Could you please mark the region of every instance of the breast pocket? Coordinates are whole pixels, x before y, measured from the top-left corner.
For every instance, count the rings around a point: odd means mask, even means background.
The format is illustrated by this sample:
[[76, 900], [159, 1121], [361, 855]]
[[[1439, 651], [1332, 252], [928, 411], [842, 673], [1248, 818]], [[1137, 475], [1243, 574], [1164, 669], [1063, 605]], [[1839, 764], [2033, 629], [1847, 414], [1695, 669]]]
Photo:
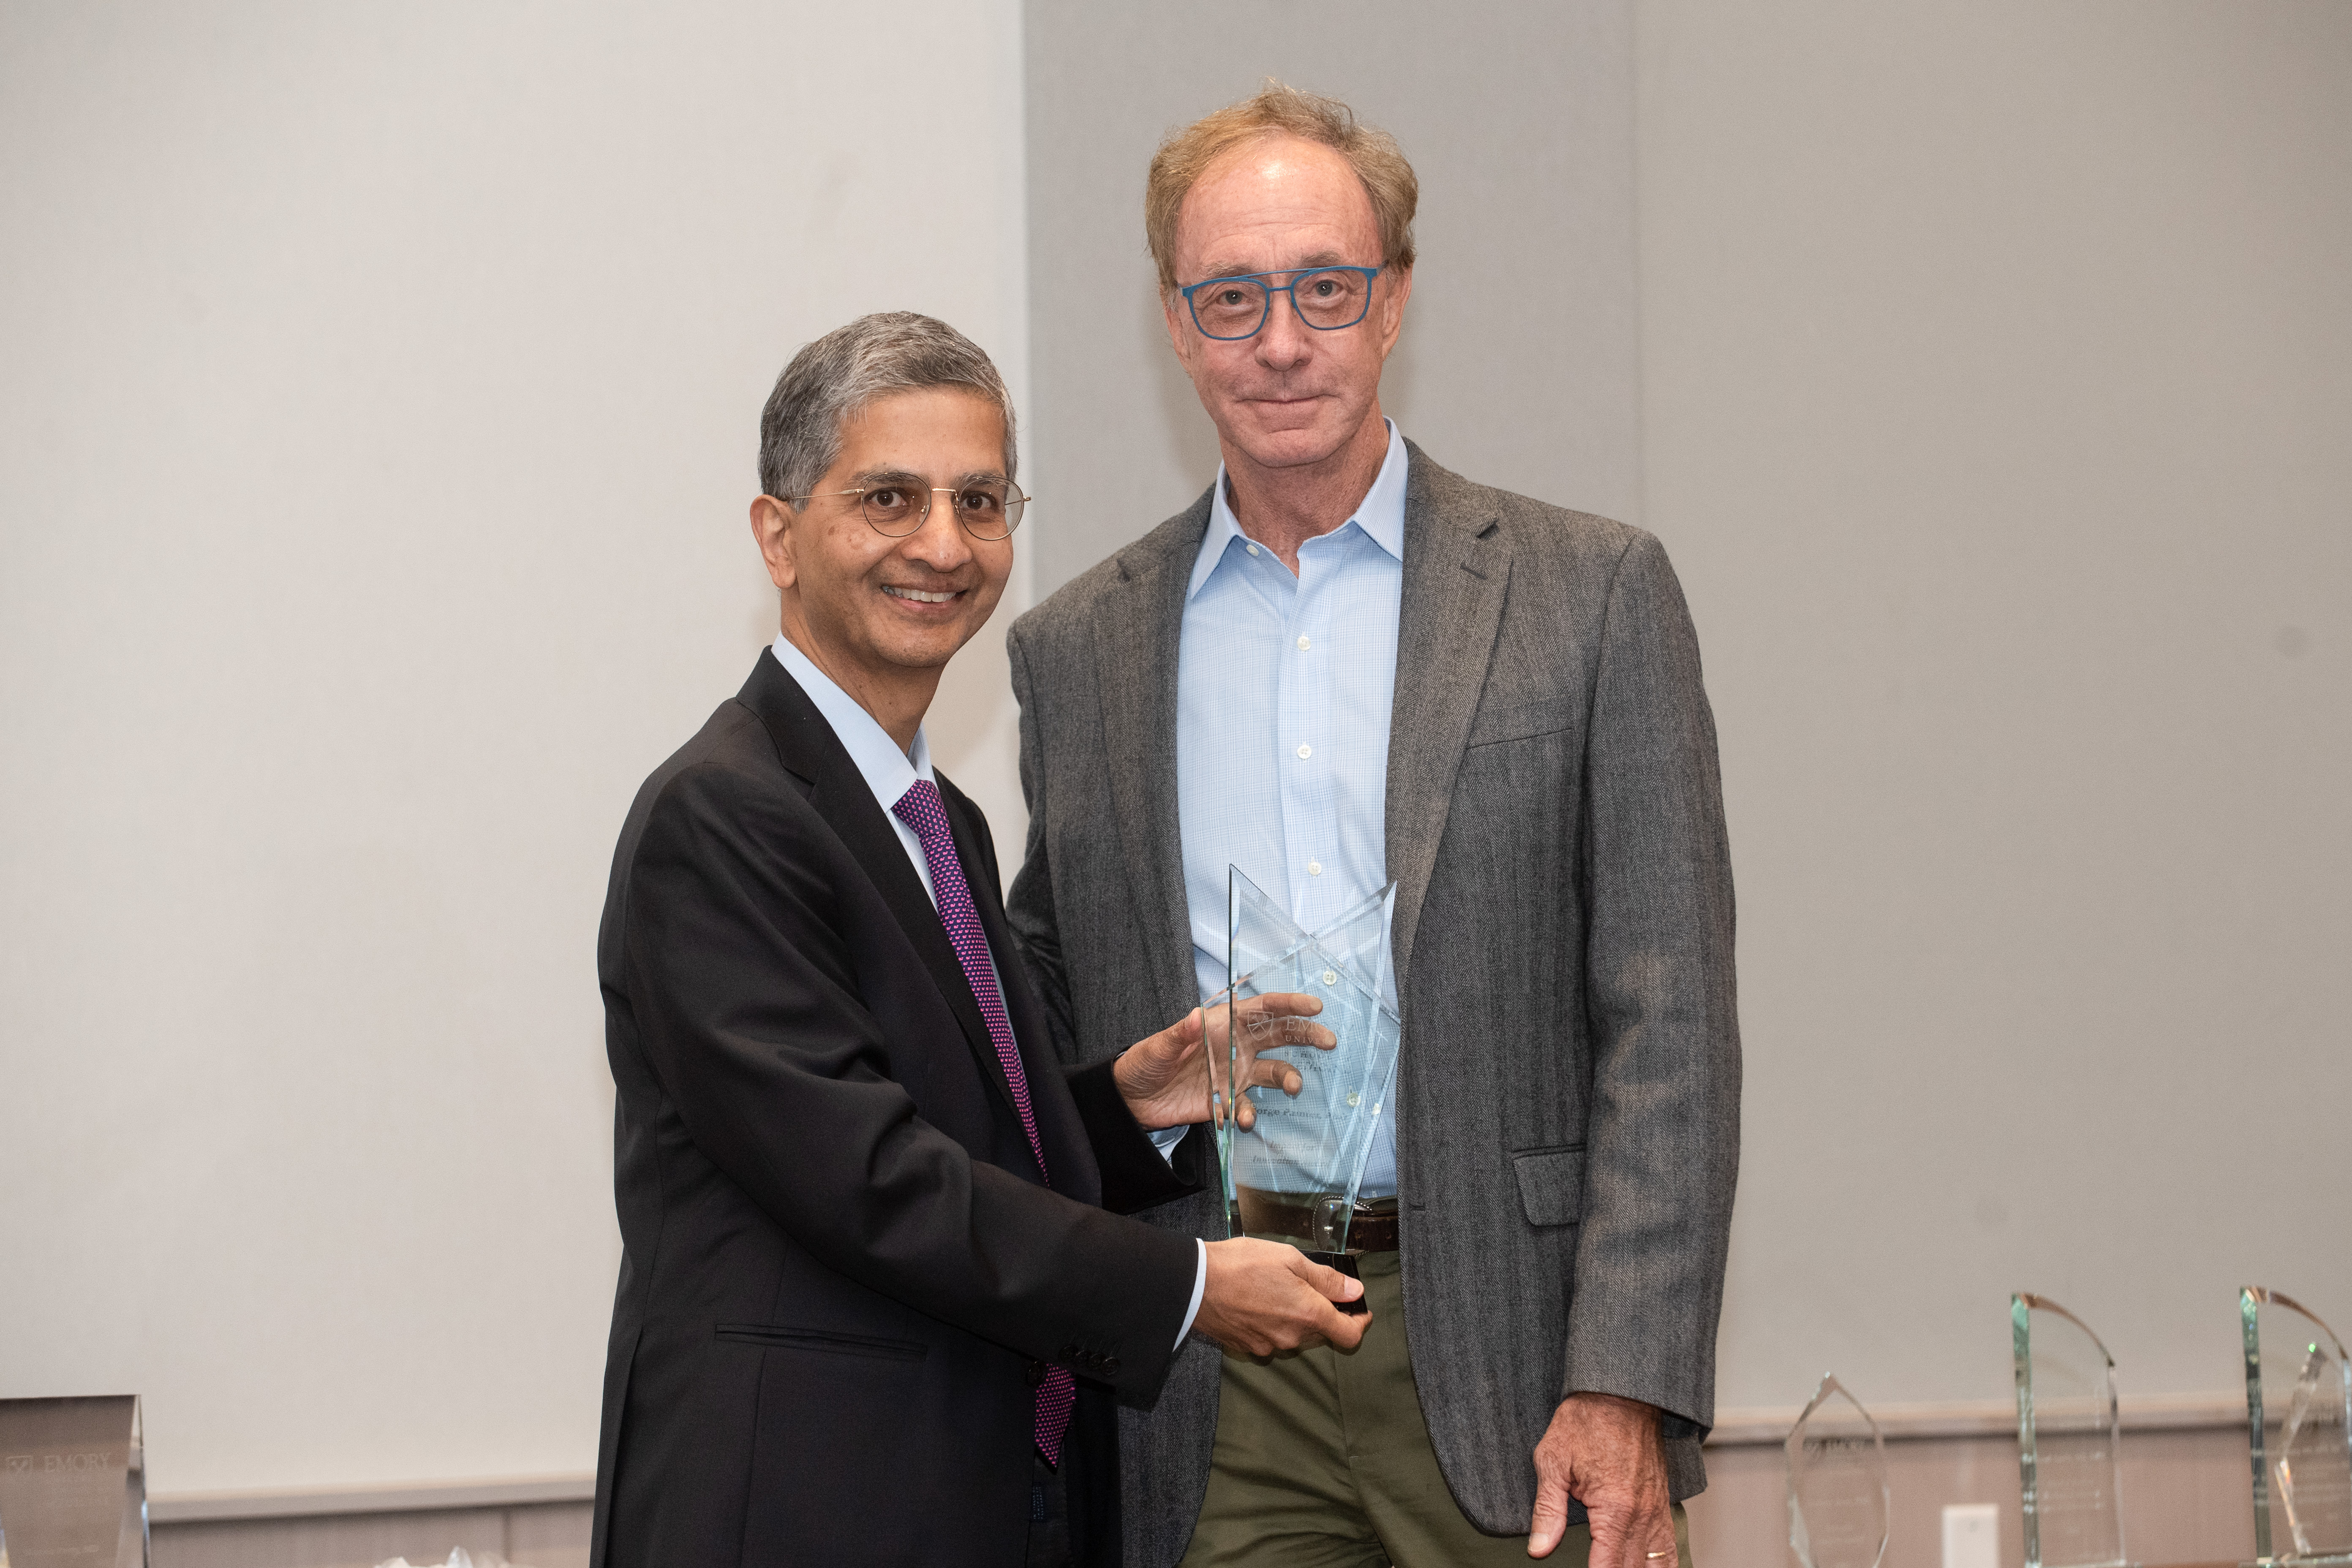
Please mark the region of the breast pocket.
[[1568, 693], [1557, 693], [1536, 700], [1482, 709], [1475, 714], [1465, 743], [1472, 748], [1551, 734], [1571, 728], [1578, 721], [1578, 701]]
[[1517, 1152], [1513, 1157], [1526, 1217], [1532, 1226], [1546, 1226], [1572, 1225], [1580, 1222], [1583, 1201], [1585, 1151], [1582, 1144]]

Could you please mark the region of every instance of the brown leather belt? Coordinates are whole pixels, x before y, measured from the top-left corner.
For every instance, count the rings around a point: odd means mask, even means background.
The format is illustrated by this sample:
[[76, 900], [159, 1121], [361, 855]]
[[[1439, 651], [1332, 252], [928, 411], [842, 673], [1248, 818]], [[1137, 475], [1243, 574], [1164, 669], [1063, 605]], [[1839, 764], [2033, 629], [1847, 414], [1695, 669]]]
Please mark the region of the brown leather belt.
[[[1361, 1204], [1354, 1210], [1347, 1230], [1347, 1254], [1399, 1251], [1399, 1209], [1396, 1198], [1385, 1198]], [[1257, 1234], [1309, 1238], [1317, 1234], [1318, 1211], [1307, 1205], [1271, 1202], [1261, 1196], [1247, 1205], [1255, 1230]]]

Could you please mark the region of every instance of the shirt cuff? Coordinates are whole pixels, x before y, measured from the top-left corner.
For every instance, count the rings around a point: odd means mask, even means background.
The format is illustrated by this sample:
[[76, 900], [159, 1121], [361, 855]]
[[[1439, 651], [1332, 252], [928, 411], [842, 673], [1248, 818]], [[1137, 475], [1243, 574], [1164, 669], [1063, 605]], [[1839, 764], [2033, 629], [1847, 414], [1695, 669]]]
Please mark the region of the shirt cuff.
[[1195, 1279], [1189, 1306], [1175, 1341], [1175, 1349], [1181, 1351], [1200, 1309], [1204, 1295], [1206, 1266], [1206, 1243], [1196, 1237], [1198, 1255]]
[[1190, 1124], [1179, 1124], [1171, 1127], [1147, 1130], [1147, 1135], [1163, 1159], [1172, 1164], [1173, 1151], [1190, 1130]]

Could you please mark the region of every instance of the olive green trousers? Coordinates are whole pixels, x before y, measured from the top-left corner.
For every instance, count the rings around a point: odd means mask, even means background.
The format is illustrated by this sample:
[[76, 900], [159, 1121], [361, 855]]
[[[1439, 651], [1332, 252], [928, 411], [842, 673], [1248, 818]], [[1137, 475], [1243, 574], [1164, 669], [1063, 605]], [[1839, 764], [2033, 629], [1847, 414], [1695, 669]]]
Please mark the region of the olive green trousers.
[[[1323, 1347], [1260, 1361], [1224, 1357], [1213, 1473], [1182, 1568], [1452, 1568], [1454, 1564], [1528, 1566], [1526, 1535], [1488, 1535], [1468, 1521], [1450, 1493], [1431, 1445], [1405, 1344], [1398, 1253], [1366, 1254], [1359, 1260], [1372, 1321], [1354, 1352]], [[1546, 1561], [1563, 1568], [1585, 1568], [1591, 1542], [1588, 1528], [1577, 1523]], [[1685, 1520], [1678, 1504], [1674, 1514], [1679, 1568], [1692, 1568]]]

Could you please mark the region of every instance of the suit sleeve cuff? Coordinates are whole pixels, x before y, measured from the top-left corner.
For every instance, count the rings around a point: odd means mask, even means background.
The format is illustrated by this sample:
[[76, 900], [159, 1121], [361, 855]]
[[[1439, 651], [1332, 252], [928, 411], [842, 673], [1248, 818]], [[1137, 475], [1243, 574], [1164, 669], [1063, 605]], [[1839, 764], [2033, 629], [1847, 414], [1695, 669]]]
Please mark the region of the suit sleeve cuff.
[[1134, 1119], [1118, 1091], [1110, 1059], [1067, 1072], [1067, 1082], [1096, 1157], [1102, 1182], [1102, 1206], [1117, 1214], [1132, 1214], [1198, 1191], [1200, 1184], [1177, 1174], [1170, 1159]]

